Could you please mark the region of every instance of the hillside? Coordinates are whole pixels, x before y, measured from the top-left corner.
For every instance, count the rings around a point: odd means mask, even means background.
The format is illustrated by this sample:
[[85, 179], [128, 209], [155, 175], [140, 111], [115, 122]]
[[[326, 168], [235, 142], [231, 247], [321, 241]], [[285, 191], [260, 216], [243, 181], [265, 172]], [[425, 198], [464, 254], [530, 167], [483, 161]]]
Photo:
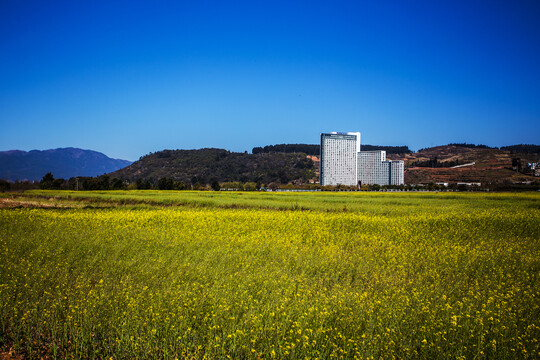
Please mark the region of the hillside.
[[130, 161], [110, 158], [99, 152], [74, 148], [57, 148], [59, 149], [24, 151], [16, 150], [0, 152], [0, 179], [15, 181], [16, 180], [40, 180], [47, 172], [52, 172], [55, 178], [69, 178], [79, 176], [96, 176], [115, 171], [130, 164]]
[[[172, 178], [177, 181], [208, 184], [215, 180], [219, 182], [239, 181], [243, 182], [280, 183], [301, 183], [318, 182], [319, 170], [319, 156], [302, 153], [279, 152], [281, 146], [275, 145], [253, 154], [243, 153], [236, 153], [221, 149], [179, 150], [165, 150], [147, 155], [129, 166], [109, 174], [111, 178], [117, 178], [133, 181], [140, 179], [155, 183], [162, 178]], [[405, 176], [405, 184], [448, 182], [452, 183], [465, 182], [495, 183], [532, 181], [539, 179], [525, 173], [526, 163], [539, 161], [540, 153], [520, 153], [521, 146], [513, 147], [511, 151], [494, 148], [467, 146], [456, 144], [423, 149], [415, 153], [387, 153], [387, 158], [393, 160], [404, 160], [406, 165]], [[521, 166], [521, 172], [517, 171], [516, 158]], [[287, 145], [288, 152], [294, 146]]]
[[236, 153], [221, 149], [206, 148], [197, 150], [165, 150], [147, 155], [127, 167], [110, 174], [111, 178], [115, 177], [132, 181], [139, 179], [149, 180], [154, 182], [161, 178], [172, 178], [177, 181], [206, 184], [216, 180], [220, 182], [232, 181], [269, 183], [274, 182], [285, 184], [291, 182], [306, 182], [315, 177], [315, 167], [313, 161], [300, 153], [262, 153], [258, 154]]
[[[461, 145], [445, 145], [420, 150], [416, 153], [402, 154], [388, 154], [387, 158], [393, 160], [404, 160], [406, 168], [405, 175], [405, 183], [455, 182], [514, 182], [533, 181], [534, 177], [524, 172], [527, 163], [540, 161], [540, 153], [518, 152], [521, 148], [516, 146], [505, 149], [459, 146]], [[521, 172], [517, 171], [517, 162], [521, 168]]]

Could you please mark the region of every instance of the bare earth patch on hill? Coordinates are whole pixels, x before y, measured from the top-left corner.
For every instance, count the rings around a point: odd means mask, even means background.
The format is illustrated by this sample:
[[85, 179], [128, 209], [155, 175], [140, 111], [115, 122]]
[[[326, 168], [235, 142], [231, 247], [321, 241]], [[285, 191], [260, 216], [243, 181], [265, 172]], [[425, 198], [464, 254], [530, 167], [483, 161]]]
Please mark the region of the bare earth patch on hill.
[[[539, 179], [529, 175], [517, 172], [512, 169], [513, 159], [520, 159], [523, 168], [527, 163], [539, 161], [539, 154], [512, 153], [508, 150], [463, 147], [451, 145], [446, 146], [439, 146], [422, 150], [415, 153], [405, 154], [389, 154], [387, 159], [396, 160], [404, 160], [406, 165], [405, 176], [405, 182], [410, 184], [419, 183], [448, 182], [478, 182], [482, 183], [503, 182], [520, 182], [533, 181]], [[416, 163], [435, 161], [439, 162], [439, 167], [414, 166]], [[472, 166], [453, 168], [451, 166], [474, 163]]]

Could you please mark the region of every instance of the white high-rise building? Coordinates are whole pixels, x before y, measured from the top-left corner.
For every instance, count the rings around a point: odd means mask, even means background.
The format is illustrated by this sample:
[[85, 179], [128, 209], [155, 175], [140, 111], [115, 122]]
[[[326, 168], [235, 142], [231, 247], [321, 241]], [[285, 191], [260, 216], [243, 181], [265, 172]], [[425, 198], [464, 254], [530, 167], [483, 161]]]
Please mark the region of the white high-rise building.
[[354, 186], [366, 184], [393, 185], [400, 185], [404, 183], [404, 161], [386, 161], [386, 151], [360, 151], [360, 132], [348, 133], [331, 132], [333, 133], [321, 133], [321, 170], [320, 175], [321, 181], [321, 185], [345, 185]]
[[321, 185], [346, 185], [353, 186], [357, 185], [357, 155], [360, 150], [360, 132], [355, 132], [343, 133], [334, 132], [330, 133], [321, 133], [321, 162], [320, 177]]

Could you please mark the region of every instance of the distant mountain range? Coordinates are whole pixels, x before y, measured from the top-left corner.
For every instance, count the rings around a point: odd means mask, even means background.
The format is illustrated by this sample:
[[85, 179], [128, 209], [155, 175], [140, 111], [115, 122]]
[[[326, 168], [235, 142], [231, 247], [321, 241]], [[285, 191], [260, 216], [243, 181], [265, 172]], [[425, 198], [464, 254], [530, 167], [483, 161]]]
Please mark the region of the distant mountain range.
[[0, 152], [0, 179], [15, 181], [16, 180], [29, 180], [34, 181], [41, 180], [46, 173], [51, 172], [55, 178], [62, 178], [66, 179], [78, 176], [97, 176], [112, 172], [132, 164], [130, 161], [110, 158], [99, 152], [74, 148], [57, 148], [59, 149], [23, 151], [17, 150]]

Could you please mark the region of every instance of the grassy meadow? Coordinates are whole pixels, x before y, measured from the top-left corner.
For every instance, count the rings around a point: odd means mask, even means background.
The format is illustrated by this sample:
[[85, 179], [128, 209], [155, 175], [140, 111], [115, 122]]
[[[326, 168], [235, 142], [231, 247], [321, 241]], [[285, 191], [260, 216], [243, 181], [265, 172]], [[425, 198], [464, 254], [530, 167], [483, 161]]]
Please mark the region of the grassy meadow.
[[0, 303], [0, 351], [12, 350], [26, 358], [51, 358], [282, 359], [388, 359], [397, 358], [432, 359], [504, 359], [540, 357], [540, 193], [286, 193], [135, 191], [75, 192], [63, 191], [32, 191], [21, 194], [0, 194]]

